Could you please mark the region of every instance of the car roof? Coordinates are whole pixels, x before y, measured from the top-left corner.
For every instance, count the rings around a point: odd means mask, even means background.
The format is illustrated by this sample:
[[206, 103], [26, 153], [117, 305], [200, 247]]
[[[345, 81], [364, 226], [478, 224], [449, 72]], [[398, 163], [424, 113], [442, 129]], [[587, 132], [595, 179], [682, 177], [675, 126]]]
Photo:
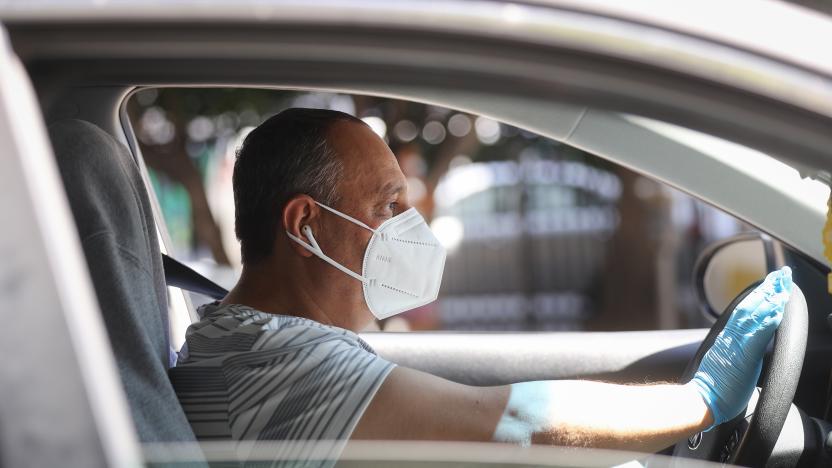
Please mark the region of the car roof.
[[[74, 0], [0, 0], [0, 19], [8, 28], [53, 25], [99, 25], [104, 24], [209, 26], [213, 25], [267, 27], [275, 25], [316, 28], [329, 26], [368, 27], [435, 34], [466, 34], [476, 38], [491, 37], [501, 41], [571, 48], [671, 70], [760, 94], [832, 118], [832, 61], [828, 61], [827, 44], [832, 43], [832, 20], [817, 12], [774, 0], [735, 0], [727, 3], [716, 0], [666, 2], [651, 0], [620, 2], [613, 0], [531, 0], [515, 1], [493, 0], [437, 0], [429, 2], [414, 0], [358, 0], [347, 2], [336, 0], [247, 0], [231, 3], [221, 0], [180, 0], [173, 2]], [[796, 153], [790, 161], [807, 173], [817, 172], [828, 181], [831, 177], [827, 142], [814, 145], [825, 154], [820, 160]], [[43, 44], [27, 47], [32, 35], [22, 41], [12, 40], [22, 53], [45, 53], [53, 58], [70, 50], [45, 38], [53, 31], [41, 30], [41, 40], [54, 50], [43, 51]], [[113, 50], [95, 51], [99, 44], [87, 40], [85, 55], [92, 56], [100, 52], [113, 56]], [[142, 54], [159, 52], [145, 49]]]
[[[492, 0], [435, 0], [428, 2], [413, 0], [355, 0], [348, 2], [337, 0], [242, 0], [230, 3], [224, 0], [181, 0], [169, 2], [149, 2], [145, 0], [5, 0], [0, 3], [0, 19], [79, 20], [129, 18], [133, 19], [216, 18], [231, 21], [254, 17], [263, 20], [273, 17], [302, 19], [310, 12], [309, 5], [323, 6], [315, 12], [318, 20], [350, 18], [353, 22], [376, 21], [379, 16], [393, 22], [398, 18], [386, 14], [391, 10], [434, 13], [435, 18], [460, 19], [459, 27], [465, 27], [464, 23], [477, 24], [471, 20], [496, 8], [505, 23], [521, 23], [526, 13], [522, 6], [541, 6], [603, 15], [612, 18], [625, 19], [722, 42], [733, 47], [757, 52], [832, 75], [827, 45], [832, 42], [832, 19], [816, 11], [782, 1], [768, 0], [685, 0], [670, 2], [659, 0], [632, 0], [625, 2], [614, 0], [517, 0], [509, 2]], [[751, 20], [737, 20], [751, 16]]]
[[819, 12], [783, 1], [733, 0], [728, 2], [719, 0], [672, 1], [652, 0], [629, 0], [624, 2], [613, 0], [538, 0], [531, 3], [569, 7], [585, 11], [593, 11], [614, 17], [625, 18], [721, 42], [730, 46], [752, 51], [828, 74], [832, 74], [828, 43], [832, 43], [832, 20]]

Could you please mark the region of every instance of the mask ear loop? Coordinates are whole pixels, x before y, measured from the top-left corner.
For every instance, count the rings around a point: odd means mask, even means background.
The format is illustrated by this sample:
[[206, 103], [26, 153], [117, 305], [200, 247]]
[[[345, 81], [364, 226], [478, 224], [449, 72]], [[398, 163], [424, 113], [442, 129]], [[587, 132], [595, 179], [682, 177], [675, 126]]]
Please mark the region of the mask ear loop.
[[308, 225], [304, 225], [301, 230], [307, 238], [308, 242], [303, 240], [287, 231], [286, 232], [287, 236], [294, 241], [337, 269], [363, 283], [367, 284], [371, 283], [369, 280], [345, 267], [328, 256], [324, 254], [314, 237], [311, 229]]
[[323, 204], [315, 201], [316, 204], [334, 214], [353, 223], [370, 231], [374, 233], [377, 231], [366, 224], [357, 219]]

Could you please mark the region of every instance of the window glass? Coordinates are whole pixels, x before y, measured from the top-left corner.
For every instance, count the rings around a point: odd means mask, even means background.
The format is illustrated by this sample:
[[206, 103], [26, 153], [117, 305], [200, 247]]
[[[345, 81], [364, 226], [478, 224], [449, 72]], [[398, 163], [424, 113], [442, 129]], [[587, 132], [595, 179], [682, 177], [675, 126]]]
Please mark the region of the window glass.
[[[389, 331], [428, 330], [532, 331], [537, 330], [640, 330], [698, 327], [707, 325], [694, 300], [690, 274], [699, 252], [709, 243], [749, 229], [736, 219], [681, 192], [598, 157], [538, 135], [482, 117], [433, 106], [384, 98], [325, 93], [243, 89], [169, 89], [146, 89], [133, 95], [127, 106], [169, 231], [174, 255], [223, 286], [232, 287], [240, 271], [239, 247], [234, 234], [234, 211], [231, 179], [236, 149], [248, 131], [268, 117], [288, 107], [319, 107], [344, 111], [360, 117], [390, 145], [408, 182], [410, 201], [421, 212], [449, 251], [439, 301], [390, 319], [379, 325]], [[206, 302], [207, 298], [192, 296], [195, 305]]]

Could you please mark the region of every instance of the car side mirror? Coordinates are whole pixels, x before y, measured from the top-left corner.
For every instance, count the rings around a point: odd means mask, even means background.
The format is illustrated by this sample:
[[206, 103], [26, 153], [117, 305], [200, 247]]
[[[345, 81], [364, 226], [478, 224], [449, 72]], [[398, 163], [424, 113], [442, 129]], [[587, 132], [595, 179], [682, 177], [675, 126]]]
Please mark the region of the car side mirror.
[[777, 268], [776, 253], [777, 247], [772, 239], [766, 235], [758, 233], [743, 233], [710, 246], [701, 253], [695, 264], [693, 274], [694, 288], [700, 308], [707, 317], [715, 319], [719, 317], [733, 299], [750, 285], [764, 278], [768, 272]]

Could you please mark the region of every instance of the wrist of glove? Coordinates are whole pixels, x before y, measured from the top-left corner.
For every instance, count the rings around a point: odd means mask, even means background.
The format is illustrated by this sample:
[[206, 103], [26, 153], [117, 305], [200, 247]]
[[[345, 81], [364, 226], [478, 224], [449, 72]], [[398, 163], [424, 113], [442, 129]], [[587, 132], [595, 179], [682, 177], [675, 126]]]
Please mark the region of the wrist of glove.
[[697, 371], [690, 383], [696, 387], [712, 414], [714, 423], [708, 430], [737, 416], [746, 406], [760, 376], [764, 351], [780, 323], [792, 289], [791, 271], [788, 266], [769, 274], [762, 283], [740, 302], [711, 347], [704, 356]]

